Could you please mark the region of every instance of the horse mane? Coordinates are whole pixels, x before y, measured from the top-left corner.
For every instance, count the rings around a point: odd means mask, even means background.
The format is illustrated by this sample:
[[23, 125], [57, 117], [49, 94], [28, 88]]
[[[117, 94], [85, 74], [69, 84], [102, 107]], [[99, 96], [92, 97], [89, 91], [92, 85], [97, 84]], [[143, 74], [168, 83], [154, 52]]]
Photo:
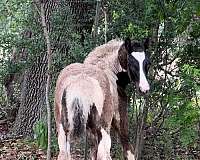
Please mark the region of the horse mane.
[[114, 39], [104, 44], [97, 47], [89, 53], [84, 62], [84, 63], [88, 64], [97, 65], [105, 64], [106, 63], [110, 60], [113, 61], [111, 60], [116, 60], [116, 59], [118, 55], [118, 51], [124, 42], [123, 41], [123, 40], [118, 39]]

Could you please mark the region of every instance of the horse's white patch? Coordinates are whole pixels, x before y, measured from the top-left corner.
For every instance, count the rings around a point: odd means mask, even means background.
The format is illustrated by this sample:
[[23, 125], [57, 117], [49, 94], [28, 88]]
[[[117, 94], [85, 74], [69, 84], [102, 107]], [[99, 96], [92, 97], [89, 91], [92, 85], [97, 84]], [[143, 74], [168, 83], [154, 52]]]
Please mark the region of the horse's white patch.
[[[71, 157], [70, 154], [70, 147], [69, 138], [67, 141], [67, 152], [69, 159]], [[70, 137], [69, 135], [68, 138]]]
[[99, 83], [96, 79], [92, 78], [90, 78], [90, 79], [93, 84], [92, 89], [93, 87], [93, 91], [91, 92], [93, 97], [92, 96], [93, 100], [92, 100], [94, 104], [95, 102], [95, 105], [99, 114], [99, 116], [101, 116], [103, 108], [104, 101], [105, 97], [104, 96], [103, 91]]
[[111, 143], [111, 139], [109, 134], [102, 128], [101, 130], [102, 138], [99, 144], [97, 154], [97, 160], [111, 160], [110, 153]]
[[143, 62], [145, 59], [145, 53], [143, 52], [132, 52], [131, 55], [139, 62], [139, 66], [140, 70], [139, 69], [140, 74], [139, 87], [142, 92], [147, 93], [145, 92], [149, 91], [150, 87], [148, 82], [146, 78], [146, 76], [143, 70]]
[[135, 156], [133, 154], [129, 149], [127, 152], [127, 160], [135, 160]]
[[[59, 126], [58, 136], [58, 140], [59, 150], [58, 160], [66, 160], [64, 159], [69, 160], [71, 159], [70, 153], [70, 149], [69, 138], [67, 142], [66, 141], [66, 136], [65, 132], [63, 128], [63, 126], [61, 123]], [[68, 136], [67, 136], [68, 138], [70, 137]]]
[[[72, 104], [74, 99], [71, 99], [71, 98], [74, 98], [72, 97], [66, 97], [67, 111], [67, 115], [68, 113], [67, 118], [68, 116], [69, 130], [72, 131], [73, 129], [73, 123], [74, 125], [73, 119], [74, 115], [74, 111], [72, 107]], [[68, 96], [67, 93], [66, 96]], [[70, 98], [69, 100], [68, 98], [69, 98]]]

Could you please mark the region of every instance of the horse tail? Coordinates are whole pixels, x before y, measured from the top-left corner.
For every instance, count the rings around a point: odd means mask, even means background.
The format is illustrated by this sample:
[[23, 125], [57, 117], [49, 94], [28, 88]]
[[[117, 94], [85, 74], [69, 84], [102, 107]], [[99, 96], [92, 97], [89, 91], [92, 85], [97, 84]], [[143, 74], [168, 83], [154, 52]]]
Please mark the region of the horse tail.
[[65, 128], [67, 132], [73, 133], [73, 136], [78, 137], [85, 132], [86, 127], [87, 117], [88, 113], [85, 115], [83, 110], [86, 104], [84, 105], [82, 104], [83, 100], [78, 96], [73, 96], [76, 95], [72, 93], [73, 91], [65, 89], [62, 96], [62, 114], [61, 119], [62, 123]]
[[84, 134], [85, 128], [85, 116], [83, 114], [83, 104], [82, 104], [80, 99], [78, 98], [74, 98], [73, 102], [72, 103], [72, 107], [74, 111], [73, 124], [74, 122], [73, 127], [73, 132], [74, 136], [79, 137], [83, 132]]

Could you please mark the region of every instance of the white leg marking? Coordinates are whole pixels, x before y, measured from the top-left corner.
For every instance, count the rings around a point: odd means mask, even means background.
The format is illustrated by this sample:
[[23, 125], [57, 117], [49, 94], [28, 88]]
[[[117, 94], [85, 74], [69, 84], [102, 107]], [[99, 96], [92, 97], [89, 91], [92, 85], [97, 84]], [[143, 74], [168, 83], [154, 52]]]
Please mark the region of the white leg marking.
[[97, 154], [97, 160], [111, 160], [110, 152], [111, 144], [111, 139], [109, 134], [102, 128], [101, 130], [102, 138], [99, 144]]
[[135, 160], [135, 156], [133, 154], [129, 149], [127, 152], [127, 159], [130, 160]]
[[58, 160], [70, 160], [71, 158], [70, 153], [70, 149], [69, 138], [67, 142], [66, 141], [66, 137], [65, 132], [63, 128], [62, 124], [60, 124], [59, 129], [58, 139], [59, 151]]

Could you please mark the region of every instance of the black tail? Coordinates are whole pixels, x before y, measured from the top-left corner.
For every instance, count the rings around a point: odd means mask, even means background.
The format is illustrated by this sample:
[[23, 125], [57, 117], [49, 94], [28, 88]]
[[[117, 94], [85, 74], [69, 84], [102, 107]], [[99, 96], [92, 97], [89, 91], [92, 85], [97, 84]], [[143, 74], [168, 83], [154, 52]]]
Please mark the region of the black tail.
[[74, 124], [74, 132], [73, 130], [74, 136], [78, 137], [82, 134], [84, 133], [85, 129], [85, 125], [84, 118], [85, 118], [83, 114], [83, 105], [81, 104], [79, 99], [77, 98], [75, 98], [72, 104], [72, 108], [74, 109], [74, 116], [73, 120]]
[[62, 102], [60, 103], [62, 103], [61, 118], [61, 122], [65, 131], [66, 133], [67, 131], [69, 126], [68, 121], [67, 115], [68, 115], [67, 107], [66, 100], [66, 90], [64, 90], [62, 97]]

